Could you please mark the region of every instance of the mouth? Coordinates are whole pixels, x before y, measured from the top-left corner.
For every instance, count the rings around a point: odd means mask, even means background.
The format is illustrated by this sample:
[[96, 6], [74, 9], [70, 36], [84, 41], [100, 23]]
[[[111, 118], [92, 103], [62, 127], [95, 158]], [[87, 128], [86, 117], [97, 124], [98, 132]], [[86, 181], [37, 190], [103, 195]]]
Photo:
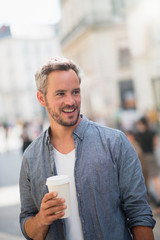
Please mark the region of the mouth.
[[77, 109], [74, 105], [74, 107], [66, 108], [65, 107], [62, 111], [65, 113], [72, 113]]
[[62, 111], [66, 113], [71, 113], [75, 111], [75, 109], [66, 110], [68, 109]]

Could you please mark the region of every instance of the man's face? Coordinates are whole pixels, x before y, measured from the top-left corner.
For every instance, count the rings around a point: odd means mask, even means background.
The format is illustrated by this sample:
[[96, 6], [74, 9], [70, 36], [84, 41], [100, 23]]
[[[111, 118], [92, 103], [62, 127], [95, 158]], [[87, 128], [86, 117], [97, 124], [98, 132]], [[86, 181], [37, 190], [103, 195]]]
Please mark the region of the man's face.
[[45, 101], [45, 106], [47, 111], [49, 115], [50, 121], [58, 123], [60, 125], [68, 127], [71, 126], [75, 126], [78, 122], [80, 118], [80, 107], [81, 103], [80, 86], [78, 77], [76, 73], [71, 69], [67, 71], [55, 71], [50, 73], [48, 77], [47, 94], [46, 92]]

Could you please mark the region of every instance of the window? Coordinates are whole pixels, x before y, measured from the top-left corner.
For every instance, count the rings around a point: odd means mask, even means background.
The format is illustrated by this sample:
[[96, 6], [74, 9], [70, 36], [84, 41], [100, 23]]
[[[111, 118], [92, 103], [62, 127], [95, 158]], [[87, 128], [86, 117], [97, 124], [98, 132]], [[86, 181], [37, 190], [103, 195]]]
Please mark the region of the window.
[[112, 2], [112, 11], [114, 15], [121, 15], [124, 8], [125, 2], [124, 4], [124, 0], [118, 0], [120, 1], [114, 0], [110, 1]]
[[160, 77], [158, 78], [156, 78], [152, 80], [153, 89], [154, 93], [155, 101], [157, 110], [160, 112]]
[[127, 109], [134, 109], [136, 108], [135, 93], [134, 89], [133, 82], [132, 80], [121, 80], [123, 81], [119, 81], [119, 86], [120, 96], [121, 104], [122, 108]]
[[119, 60], [118, 58], [119, 64], [119, 66], [122, 67], [128, 67], [130, 64], [130, 59], [131, 61], [130, 56], [130, 50], [127, 48], [123, 48], [119, 49], [119, 55], [118, 53]]

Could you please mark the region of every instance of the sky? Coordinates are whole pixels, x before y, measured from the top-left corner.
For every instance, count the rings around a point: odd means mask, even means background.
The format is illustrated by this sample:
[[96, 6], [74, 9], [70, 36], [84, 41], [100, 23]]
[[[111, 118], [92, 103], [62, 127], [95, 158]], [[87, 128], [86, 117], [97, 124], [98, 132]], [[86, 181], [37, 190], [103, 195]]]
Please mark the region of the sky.
[[0, 0], [0, 26], [5, 25], [12, 25], [35, 24], [53, 24], [58, 22], [60, 18], [60, 5], [59, 0]]

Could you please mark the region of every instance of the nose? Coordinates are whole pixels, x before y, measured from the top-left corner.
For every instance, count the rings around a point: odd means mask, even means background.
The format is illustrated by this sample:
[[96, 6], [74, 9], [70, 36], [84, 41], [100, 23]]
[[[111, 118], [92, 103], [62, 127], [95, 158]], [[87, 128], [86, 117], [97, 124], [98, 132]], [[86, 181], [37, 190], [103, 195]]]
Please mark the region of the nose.
[[67, 94], [65, 100], [65, 104], [68, 105], [74, 105], [75, 101], [73, 95], [71, 94]]

